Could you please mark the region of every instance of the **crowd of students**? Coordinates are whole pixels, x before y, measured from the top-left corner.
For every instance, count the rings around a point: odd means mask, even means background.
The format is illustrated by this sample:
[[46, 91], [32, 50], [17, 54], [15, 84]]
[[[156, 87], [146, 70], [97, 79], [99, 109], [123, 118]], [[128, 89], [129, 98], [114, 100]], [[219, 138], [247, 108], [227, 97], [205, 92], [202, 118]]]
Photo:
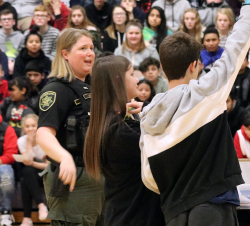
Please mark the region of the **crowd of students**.
[[[37, 204], [40, 212], [40, 219], [45, 219], [47, 210], [41, 199], [37, 188], [42, 184], [36, 173], [46, 168], [45, 154], [36, 143], [34, 137], [37, 125], [38, 103], [38, 94], [46, 84], [51, 70], [51, 65], [56, 53], [56, 44], [61, 31], [68, 28], [86, 29], [94, 36], [94, 51], [97, 57], [109, 55], [116, 55], [123, 56], [130, 61], [134, 69], [134, 74], [139, 80], [136, 101], [150, 102], [156, 94], [166, 92], [168, 88], [168, 81], [161, 69], [159, 50], [160, 45], [165, 37], [179, 30], [188, 34], [206, 47], [201, 51], [198, 63], [200, 77], [209, 72], [216, 60], [220, 59], [223, 52], [227, 38], [232, 32], [233, 25], [238, 18], [241, 4], [238, 0], [147, 0], [140, 1], [130, 0], [42, 0], [29, 1], [25, 0], [0, 0], [0, 105], [1, 113], [0, 126], [3, 120], [8, 123], [10, 127], [4, 127], [1, 132], [14, 137], [11, 148], [6, 147], [3, 140], [3, 149], [0, 163], [10, 165], [15, 161], [11, 154], [33, 152], [34, 161], [25, 161], [20, 178], [22, 186], [22, 192], [24, 208], [24, 218], [22, 226], [32, 226], [31, 215], [31, 206], [33, 197]], [[238, 157], [243, 158], [250, 158], [250, 108], [248, 108], [250, 101], [250, 81], [249, 54], [247, 54], [239, 72], [232, 90], [227, 100], [228, 120]], [[1, 225], [12, 225], [11, 206], [7, 205], [1, 209]], [[7, 170], [0, 165], [0, 174]], [[30, 187], [29, 183], [32, 178], [36, 182]], [[14, 177], [12, 167], [8, 172]], [[9, 200], [13, 199], [13, 195], [8, 195]]]

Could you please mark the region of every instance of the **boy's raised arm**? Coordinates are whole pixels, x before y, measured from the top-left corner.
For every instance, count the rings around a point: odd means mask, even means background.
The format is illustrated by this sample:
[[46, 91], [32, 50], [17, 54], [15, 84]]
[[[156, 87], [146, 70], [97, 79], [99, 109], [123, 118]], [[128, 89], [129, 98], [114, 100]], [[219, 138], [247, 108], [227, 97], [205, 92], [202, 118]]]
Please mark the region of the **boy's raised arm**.
[[235, 25], [232, 33], [227, 40], [224, 52], [219, 60], [217, 60], [209, 73], [199, 79], [197, 88], [206, 96], [218, 103], [225, 103], [233, 85], [241, 66], [250, 47], [250, 0], [247, 0], [241, 10], [241, 14], [238, 21]]

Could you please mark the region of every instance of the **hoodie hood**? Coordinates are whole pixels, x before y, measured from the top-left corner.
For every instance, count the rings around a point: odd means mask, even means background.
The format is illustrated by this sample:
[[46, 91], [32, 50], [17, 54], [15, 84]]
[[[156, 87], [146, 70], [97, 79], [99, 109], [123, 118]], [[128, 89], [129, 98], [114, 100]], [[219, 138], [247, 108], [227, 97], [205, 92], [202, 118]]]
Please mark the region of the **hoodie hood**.
[[45, 56], [43, 51], [41, 50], [39, 51], [39, 55], [37, 57], [33, 57], [28, 54], [28, 49], [25, 47], [21, 50], [20, 55], [25, 61], [36, 60], [44, 60]]
[[[187, 91], [188, 93], [188, 85], [180, 85], [164, 93], [157, 94], [153, 99], [150, 104], [145, 107], [144, 107], [143, 111], [140, 115], [141, 121], [141, 125], [147, 133], [153, 136], [154, 135], [163, 133], [163, 132], [169, 125], [170, 121], [174, 121], [173, 118], [173, 116], [182, 102], [183, 102], [187, 99], [182, 97]], [[178, 115], [175, 115], [174, 117], [178, 117]], [[172, 92], [175, 95], [171, 95]], [[188, 106], [188, 102], [186, 102], [187, 104]]]

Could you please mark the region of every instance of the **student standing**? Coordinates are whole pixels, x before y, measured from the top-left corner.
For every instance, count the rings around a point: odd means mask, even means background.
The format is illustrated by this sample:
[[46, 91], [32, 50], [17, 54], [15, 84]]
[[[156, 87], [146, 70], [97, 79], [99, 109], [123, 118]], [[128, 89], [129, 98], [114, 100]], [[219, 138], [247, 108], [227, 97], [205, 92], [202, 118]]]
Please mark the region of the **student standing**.
[[167, 226], [213, 226], [233, 226], [237, 225], [236, 206], [240, 204], [236, 185], [244, 183], [227, 120], [226, 101], [250, 45], [250, 1], [247, 1], [246, 5], [242, 7], [240, 19], [235, 25], [232, 35], [228, 38], [223, 55], [214, 65], [211, 71], [197, 80], [198, 70], [197, 64], [202, 46], [187, 34], [182, 32], [178, 32], [166, 38], [162, 43], [160, 49], [160, 56], [163, 69], [169, 81], [169, 89], [167, 93], [157, 95], [149, 105], [145, 107], [141, 115], [141, 132], [140, 146], [142, 153], [142, 180], [147, 187], [161, 195], [162, 208]]
[[145, 226], [165, 226], [163, 215], [160, 208], [160, 201], [159, 196], [146, 188], [143, 184], [141, 178], [141, 162], [139, 145], [140, 129], [140, 122], [132, 119], [133, 118], [124, 119], [126, 112], [126, 103], [137, 96], [137, 86], [138, 80], [133, 75], [134, 68], [129, 61], [123, 56], [106, 56], [98, 59], [93, 67], [92, 80], [92, 95], [90, 124], [86, 135], [84, 155], [87, 171], [91, 176], [100, 181], [101, 171], [104, 175], [105, 179], [105, 226], [126, 226], [130, 225]]

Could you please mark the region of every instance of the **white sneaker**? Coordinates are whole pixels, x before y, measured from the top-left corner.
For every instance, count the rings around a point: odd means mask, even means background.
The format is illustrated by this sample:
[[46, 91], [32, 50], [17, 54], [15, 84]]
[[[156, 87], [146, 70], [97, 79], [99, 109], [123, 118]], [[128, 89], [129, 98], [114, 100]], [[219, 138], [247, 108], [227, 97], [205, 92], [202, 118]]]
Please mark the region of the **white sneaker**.
[[15, 220], [13, 216], [14, 215], [6, 214], [2, 214], [1, 216], [0, 225], [3, 226], [11, 226], [13, 222], [14, 224]]

